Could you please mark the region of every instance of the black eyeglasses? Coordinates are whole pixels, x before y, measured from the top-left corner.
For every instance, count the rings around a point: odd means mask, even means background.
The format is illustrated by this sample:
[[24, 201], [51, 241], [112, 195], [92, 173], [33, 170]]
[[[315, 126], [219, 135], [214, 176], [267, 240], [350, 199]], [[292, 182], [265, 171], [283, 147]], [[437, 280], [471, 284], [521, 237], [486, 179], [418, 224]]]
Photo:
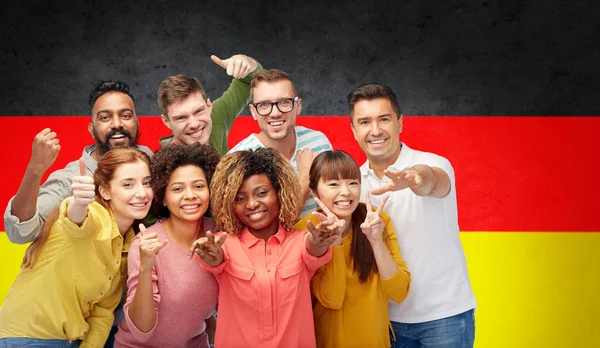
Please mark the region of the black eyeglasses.
[[291, 98], [285, 98], [275, 102], [266, 102], [250, 103], [255, 109], [259, 115], [263, 116], [267, 116], [272, 112], [274, 104], [281, 113], [287, 113], [292, 111], [294, 107], [295, 102], [297, 102], [299, 98], [298, 96]]

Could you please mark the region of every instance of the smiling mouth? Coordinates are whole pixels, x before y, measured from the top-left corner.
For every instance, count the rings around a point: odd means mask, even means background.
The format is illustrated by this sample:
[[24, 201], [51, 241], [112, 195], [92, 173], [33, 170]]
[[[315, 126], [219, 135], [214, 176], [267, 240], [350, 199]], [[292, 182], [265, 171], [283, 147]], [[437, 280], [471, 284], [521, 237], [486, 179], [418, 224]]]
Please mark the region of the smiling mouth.
[[335, 206], [341, 208], [347, 208], [351, 206], [353, 202], [352, 200], [344, 200], [342, 201], [333, 202]]
[[113, 139], [117, 140], [122, 139], [127, 137], [127, 136], [121, 133], [118, 133], [110, 137], [110, 139]]
[[203, 134], [203, 131], [205, 127], [203, 127], [201, 128], [196, 131], [189, 133], [187, 134], [193, 137], [198, 138]]
[[272, 121], [267, 123], [272, 127], [278, 127], [284, 124], [286, 122], [283, 120], [280, 120], [276, 121]]
[[386, 142], [388, 140], [386, 139], [374, 139], [376, 140], [371, 140], [367, 141], [369, 144], [374, 145], [380, 145]]
[[247, 215], [250, 221], [255, 221], [261, 219], [266, 213], [266, 211], [262, 211], [258, 212], [255, 212]]
[[195, 210], [199, 208], [200, 206], [200, 204], [186, 204], [181, 206], [181, 209], [185, 211], [188, 210]]
[[130, 203], [128, 204], [136, 208], [144, 208], [147, 204], [149, 202], [146, 202], [142, 203]]

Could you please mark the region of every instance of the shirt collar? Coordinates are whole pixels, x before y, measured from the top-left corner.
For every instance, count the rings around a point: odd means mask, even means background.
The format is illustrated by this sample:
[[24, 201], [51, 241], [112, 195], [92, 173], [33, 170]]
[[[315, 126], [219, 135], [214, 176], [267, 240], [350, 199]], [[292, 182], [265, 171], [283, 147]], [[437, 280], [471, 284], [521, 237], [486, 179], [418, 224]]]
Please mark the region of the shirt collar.
[[[400, 152], [395, 162], [387, 167], [391, 171], [398, 171], [406, 169], [410, 166], [413, 161], [414, 154], [414, 150], [408, 147], [405, 143], [401, 142], [402, 147]], [[374, 175], [374, 173], [370, 166], [368, 159], [360, 168], [362, 176], [367, 176], [370, 174]]]
[[[244, 227], [239, 238], [243, 241], [247, 248], [250, 248], [256, 244], [260, 239], [256, 237], [249, 231], [247, 227]], [[282, 245], [286, 237], [287, 233], [284, 228], [280, 225], [278, 230], [276, 234], [270, 238], [275, 237], [279, 242]]]

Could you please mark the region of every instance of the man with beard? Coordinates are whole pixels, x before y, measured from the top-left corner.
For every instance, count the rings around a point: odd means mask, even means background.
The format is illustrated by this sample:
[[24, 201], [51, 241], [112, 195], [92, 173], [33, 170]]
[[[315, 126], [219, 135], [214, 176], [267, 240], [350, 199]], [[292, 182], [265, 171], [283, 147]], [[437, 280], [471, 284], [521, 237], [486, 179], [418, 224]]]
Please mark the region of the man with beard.
[[[71, 195], [71, 178], [79, 174], [79, 165], [78, 160], [69, 163], [65, 168], [52, 173], [44, 184], [40, 186], [42, 177], [45, 172], [56, 160], [60, 147], [56, 133], [47, 128], [36, 135], [32, 147], [32, 155], [16, 195], [9, 201], [4, 214], [4, 224], [7, 235], [11, 242], [21, 244], [32, 242], [40, 234], [42, 227], [48, 216], [67, 197]], [[151, 149], [136, 144], [138, 133], [138, 120], [135, 110], [135, 102], [127, 84], [119, 81], [103, 81], [90, 94], [89, 101], [92, 113], [92, 121], [87, 128], [97, 142], [84, 148], [82, 155], [86, 163], [86, 170], [88, 175], [92, 176], [97, 167], [97, 161], [112, 148], [123, 147], [136, 147], [152, 156]]]

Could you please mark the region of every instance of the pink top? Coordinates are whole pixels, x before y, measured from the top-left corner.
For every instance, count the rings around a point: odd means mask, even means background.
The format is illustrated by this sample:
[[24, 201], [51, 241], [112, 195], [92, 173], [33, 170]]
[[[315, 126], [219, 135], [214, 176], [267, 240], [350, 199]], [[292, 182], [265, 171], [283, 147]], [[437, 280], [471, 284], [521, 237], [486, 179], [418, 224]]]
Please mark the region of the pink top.
[[286, 232], [281, 226], [277, 233], [266, 242], [253, 236], [246, 227], [239, 235], [229, 235], [223, 246], [225, 261], [216, 267], [207, 266], [197, 255], [195, 257], [204, 268], [215, 274], [220, 287], [215, 347], [300, 347], [304, 348], [316, 347], [310, 290], [310, 280], [318, 268], [330, 261], [332, 255], [331, 246], [322, 257], [315, 257], [309, 254], [305, 245], [306, 231], [298, 231]]
[[[199, 264], [188, 258], [189, 252], [172, 243], [164, 247], [156, 257], [152, 271], [153, 289], [153, 296], [158, 321], [151, 331], [144, 333], [138, 330], [129, 317], [128, 308], [132, 301], [137, 288], [140, 262], [139, 245], [139, 236], [136, 236], [131, 245], [128, 258], [128, 277], [127, 284], [128, 288], [127, 299], [124, 306], [125, 319], [120, 323], [115, 339], [115, 347], [208, 347], [208, 338], [205, 332], [205, 319], [211, 316], [216, 307], [218, 292], [218, 285], [213, 275], [201, 268]], [[146, 231], [156, 233], [160, 242], [168, 238], [161, 222], [157, 222]], [[214, 230], [214, 223], [205, 217], [203, 222], [205, 230]]]

